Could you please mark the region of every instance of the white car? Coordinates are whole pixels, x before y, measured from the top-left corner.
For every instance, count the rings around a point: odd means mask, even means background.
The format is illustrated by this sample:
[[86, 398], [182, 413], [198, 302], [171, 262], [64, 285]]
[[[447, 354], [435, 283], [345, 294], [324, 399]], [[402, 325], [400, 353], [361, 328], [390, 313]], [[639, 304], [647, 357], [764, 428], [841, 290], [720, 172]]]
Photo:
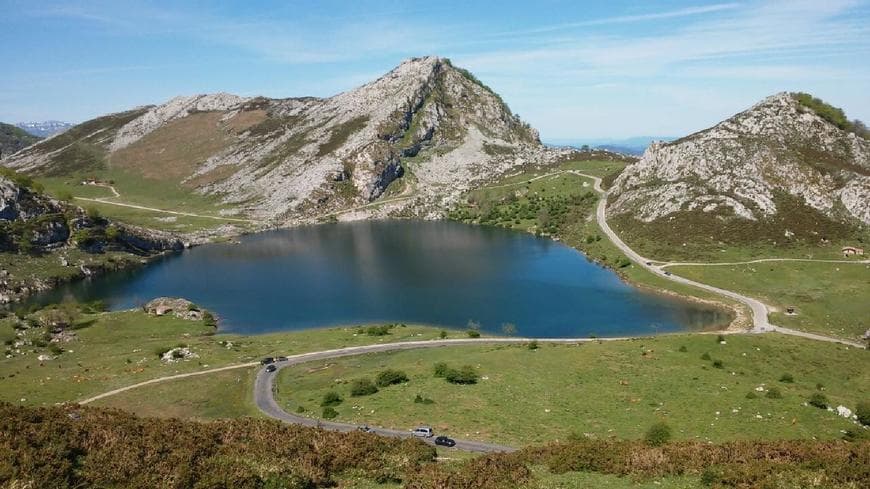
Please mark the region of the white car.
[[434, 436], [434, 433], [431, 427], [418, 427], [412, 431], [413, 435], [419, 437], [423, 437], [428, 438]]

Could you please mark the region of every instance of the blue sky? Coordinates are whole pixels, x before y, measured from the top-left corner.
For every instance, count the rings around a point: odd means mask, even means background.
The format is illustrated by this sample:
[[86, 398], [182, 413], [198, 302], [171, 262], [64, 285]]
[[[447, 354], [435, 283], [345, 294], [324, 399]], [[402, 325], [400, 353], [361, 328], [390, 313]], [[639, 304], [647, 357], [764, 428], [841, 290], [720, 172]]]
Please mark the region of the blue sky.
[[0, 0], [0, 120], [9, 122], [56, 119], [78, 122], [105, 113], [166, 100], [176, 95], [219, 91], [272, 97], [329, 96], [375, 78], [408, 57], [432, 54], [449, 57], [501, 93], [512, 109], [541, 131], [543, 139], [623, 137], [643, 135], [682, 135], [708, 126], [778, 91], [808, 91], [844, 109], [851, 118], [870, 119], [870, 0], [593, 2], [505, 0], [495, 2], [382, 0], [370, 1], [128, 2], [124, 0], [68, 2]]

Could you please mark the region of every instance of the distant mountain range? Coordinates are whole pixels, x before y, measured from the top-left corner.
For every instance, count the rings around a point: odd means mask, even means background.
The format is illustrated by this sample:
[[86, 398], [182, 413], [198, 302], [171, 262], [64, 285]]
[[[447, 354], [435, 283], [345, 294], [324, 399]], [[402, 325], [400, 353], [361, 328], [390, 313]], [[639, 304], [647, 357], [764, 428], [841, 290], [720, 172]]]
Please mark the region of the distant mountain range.
[[42, 139], [41, 138], [30, 134], [23, 130], [11, 124], [0, 123], [0, 158], [4, 158]]
[[648, 146], [655, 141], [671, 141], [678, 138], [667, 136], [636, 136], [638, 137], [624, 138], [620, 139], [614, 138], [591, 139], [575, 138], [571, 138], [549, 139], [544, 141], [546, 144], [554, 146], [567, 146], [577, 148], [581, 148], [587, 146], [593, 149], [600, 149], [637, 156], [641, 156]]
[[74, 126], [74, 124], [58, 121], [45, 121], [41, 122], [20, 122], [15, 125], [30, 134], [38, 137], [43, 138], [59, 133], [63, 132]]

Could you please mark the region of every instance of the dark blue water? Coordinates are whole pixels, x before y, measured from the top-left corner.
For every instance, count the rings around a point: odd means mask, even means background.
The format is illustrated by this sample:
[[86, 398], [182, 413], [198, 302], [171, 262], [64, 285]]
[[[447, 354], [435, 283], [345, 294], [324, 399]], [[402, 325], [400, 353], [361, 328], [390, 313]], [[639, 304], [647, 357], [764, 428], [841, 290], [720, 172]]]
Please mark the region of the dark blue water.
[[451, 222], [378, 221], [319, 225], [264, 233], [241, 238], [241, 244], [215, 244], [198, 247], [160, 260], [140, 270], [118, 273], [68, 285], [35, 299], [39, 301], [55, 301], [70, 295], [84, 301], [102, 299], [114, 309], [136, 307], [157, 296], [184, 297], [217, 313], [222, 332], [251, 333], [379, 322], [425, 323], [464, 329], [471, 320], [479, 323], [484, 331], [501, 332], [503, 323], [514, 323], [519, 335], [535, 337], [612, 336], [698, 329], [722, 323], [726, 318], [714, 310], [629, 287], [608, 270], [591, 263], [582, 254], [557, 242], [503, 229], [465, 225]]

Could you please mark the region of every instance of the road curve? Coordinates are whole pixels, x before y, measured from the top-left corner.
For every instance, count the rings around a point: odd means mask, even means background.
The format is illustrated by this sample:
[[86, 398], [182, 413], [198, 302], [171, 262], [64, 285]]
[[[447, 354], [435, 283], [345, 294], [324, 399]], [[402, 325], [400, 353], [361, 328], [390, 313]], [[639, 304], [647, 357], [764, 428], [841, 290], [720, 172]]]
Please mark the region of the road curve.
[[[288, 423], [344, 432], [358, 430], [358, 425], [316, 419], [289, 413], [278, 405], [274, 397], [275, 386], [274, 380], [281, 369], [308, 362], [365, 354], [414, 349], [489, 344], [520, 344], [532, 341], [526, 338], [481, 338], [477, 339], [453, 339], [399, 342], [352, 347], [317, 352], [300, 354], [288, 357], [288, 360], [275, 363], [277, 370], [269, 373], [265, 367], [258, 372], [253, 393], [256, 406], [267, 416]], [[484, 453], [515, 451], [514, 447], [474, 441], [456, 439], [456, 448], [466, 451]], [[535, 339], [540, 343], [553, 343], [572, 344], [596, 341], [616, 341], [630, 339], [627, 337], [593, 339], [589, 338], [571, 339]], [[385, 436], [403, 438], [414, 438], [413, 434], [409, 431], [370, 427], [371, 432]], [[435, 442], [431, 439], [423, 439], [430, 444]]]
[[760, 333], [773, 331], [785, 334], [821, 341], [838, 343], [859, 348], [866, 348], [863, 344], [843, 339], [795, 330], [774, 325], [768, 322], [768, 307], [761, 301], [732, 291], [695, 281], [664, 271], [665, 266], [673, 265], [673, 263], [658, 264], [640, 255], [623, 242], [607, 223], [606, 216], [607, 192], [601, 186], [601, 179], [598, 177], [574, 171], [570, 172], [594, 180], [594, 189], [601, 194], [596, 211], [596, 220], [599, 226], [608, 237], [624, 254], [638, 265], [666, 279], [712, 292], [732, 299], [749, 307], [752, 313], [753, 327], [751, 332]]

